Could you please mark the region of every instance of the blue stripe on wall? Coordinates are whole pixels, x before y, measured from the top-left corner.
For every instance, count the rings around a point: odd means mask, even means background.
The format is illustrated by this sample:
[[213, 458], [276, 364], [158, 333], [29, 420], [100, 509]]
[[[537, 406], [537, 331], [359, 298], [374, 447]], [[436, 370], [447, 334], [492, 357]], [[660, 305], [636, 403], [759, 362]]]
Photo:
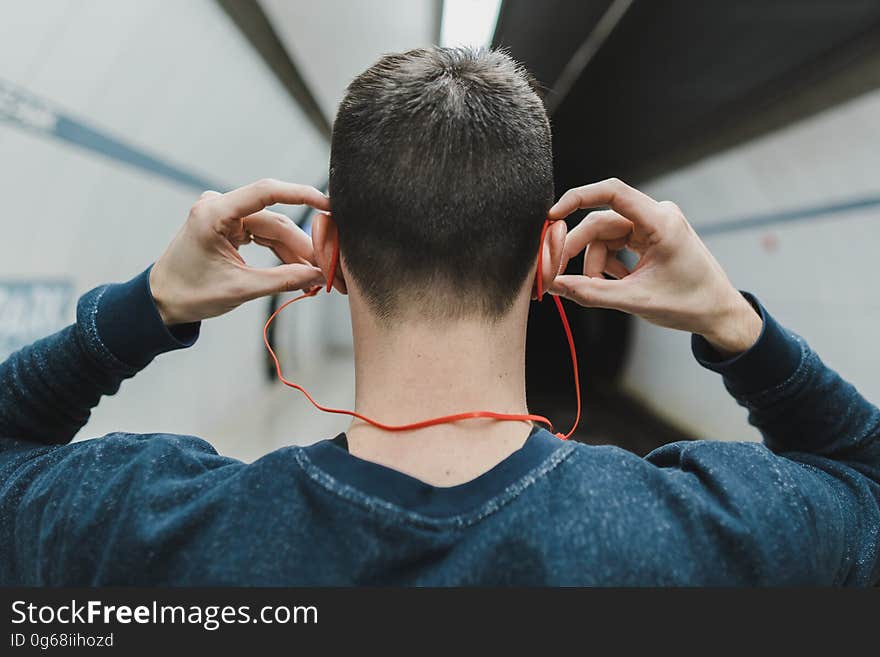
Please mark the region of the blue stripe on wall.
[[58, 116], [53, 135], [58, 139], [97, 153], [105, 157], [188, 187], [202, 191], [207, 189], [222, 190], [226, 187], [210, 181], [151, 155], [141, 150], [66, 116]]
[[0, 122], [6, 122], [26, 131], [61, 141], [186, 187], [201, 191], [208, 189], [223, 191], [229, 187], [216, 181], [212, 181], [144, 150], [63, 111], [51, 102], [7, 81], [0, 79]]
[[712, 236], [788, 223], [803, 222], [870, 208], [880, 208], [880, 196], [868, 196], [850, 200], [827, 204], [814, 205], [791, 210], [729, 219], [703, 227], [694, 227], [702, 237]]

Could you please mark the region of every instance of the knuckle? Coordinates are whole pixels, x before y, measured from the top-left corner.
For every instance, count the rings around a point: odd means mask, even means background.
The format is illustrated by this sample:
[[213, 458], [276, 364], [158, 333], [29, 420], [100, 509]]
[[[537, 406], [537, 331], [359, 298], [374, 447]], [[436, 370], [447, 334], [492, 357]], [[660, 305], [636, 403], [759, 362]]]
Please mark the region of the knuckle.
[[686, 218], [678, 205], [670, 201], [663, 201], [657, 204], [660, 207], [662, 215], [666, 217], [668, 226], [675, 229], [682, 228], [687, 228], [689, 225]]
[[210, 198], [203, 195], [192, 206], [190, 210], [190, 215], [197, 218], [203, 216], [207, 213], [210, 203]]
[[613, 206], [617, 200], [626, 195], [629, 188], [622, 180], [616, 177], [612, 177], [603, 182], [607, 186], [609, 193], [609, 202], [608, 204]]
[[681, 214], [681, 211], [678, 205], [671, 201], [666, 200], [659, 202], [659, 206], [660, 206], [667, 211], [673, 214]]
[[270, 178], [262, 178], [254, 183], [254, 188], [255, 190], [261, 198], [267, 198], [271, 196], [278, 182], [277, 180]]
[[560, 202], [568, 202], [570, 201], [579, 202], [581, 197], [581, 187], [568, 189], [560, 198]]

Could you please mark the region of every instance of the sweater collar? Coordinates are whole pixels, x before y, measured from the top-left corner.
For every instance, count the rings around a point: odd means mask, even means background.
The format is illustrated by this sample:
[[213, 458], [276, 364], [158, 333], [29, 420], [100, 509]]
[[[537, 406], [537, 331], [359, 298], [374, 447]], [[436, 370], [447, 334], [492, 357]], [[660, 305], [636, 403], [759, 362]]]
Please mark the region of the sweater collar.
[[495, 497], [539, 466], [557, 450], [568, 445], [544, 429], [535, 427], [522, 447], [511, 454], [488, 471], [465, 483], [450, 487], [436, 487], [394, 469], [356, 457], [348, 452], [347, 439], [344, 433], [331, 440], [324, 440], [303, 449], [312, 463], [340, 482], [367, 494], [408, 510], [429, 516], [446, 517], [466, 512]]

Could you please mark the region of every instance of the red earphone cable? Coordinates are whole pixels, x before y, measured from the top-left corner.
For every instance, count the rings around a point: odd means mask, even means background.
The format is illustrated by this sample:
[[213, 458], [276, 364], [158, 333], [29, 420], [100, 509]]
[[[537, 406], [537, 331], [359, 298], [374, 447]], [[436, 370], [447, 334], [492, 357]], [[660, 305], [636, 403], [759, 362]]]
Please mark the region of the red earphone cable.
[[[436, 425], [470, 419], [485, 418], [506, 421], [522, 421], [539, 422], [553, 428], [552, 423], [545, 417], [533, 414], [510, 414], [487, 411], [476, 411], [453, 414], [402, 425], [390, 425], [374, 420], [354, 411], [327, 407], [317, 402], [302, 386], [286, 379], [283, 375], [280, 362], [268, 339], [268, 329], [280, 312], [293, 303], [304, 298], [313, 297], [321, 291], [321, 287], [317, 286], [310, 290], [284, 303], [273, 312], [265, 323], [263, 331], [263, 342], [274, 364], [278, 379], [285, 385], [301, 392], [315, 408], [324, 412], [352, 416], [385, 431], [403, 431], [414, 430]], [[566, 335], [571, 357], [577, 400], [577, 415], [573, 426], [567, 434], [556, 433], [556, 436], [564, 440], [570, 438], [579, 424], [581, 412], [581, 395], [576, 351], [572, 332], [562, 304], [558, 296], [553, 296]], [[543, 242], [550, 221], [547, 221], [542, 229], [538, 260], [537, 293], [539, 302], [544, 295], [541, 281]], [[328, 293], [332, 288], [338, 262], [338, 244], [333, 255], [326, 289]]]
[[[559, 296], [553, 296], [554, 301], [565, 333], [570, 353], [576, 396], [576, 418], [571, 428], [567, 434], [555, 434], [561, 438], [566, 440], [571, 437], [579, 425], [582, 409], [581, 393], [577, 355], [572, 331], [561, 300]], [[543, 301], [543, 254], [546, 234], [553, 221], [546, 219], [540, 235], [539, 248], [537, 259], [536, 288], [538, 302]]]

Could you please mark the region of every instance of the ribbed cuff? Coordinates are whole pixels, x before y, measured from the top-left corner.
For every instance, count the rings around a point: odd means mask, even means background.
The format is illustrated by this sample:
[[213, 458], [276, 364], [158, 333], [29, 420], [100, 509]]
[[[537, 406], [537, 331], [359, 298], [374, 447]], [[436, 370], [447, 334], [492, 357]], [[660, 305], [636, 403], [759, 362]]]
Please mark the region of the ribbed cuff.
[[721, 355], [701, 336], [692, 334], [692, 351], [696, 359], [703, 367], [722, 374], [729, 391], [735, 395], [747, 395], [768, 390], [787, 380], [799, 367], [802, 356], [802, 349], [797, 339], [780, 325], [775, 320], [751, 293], [743, 292], [743, 296], [749, 301], [762, 318], [763, 324], [760, 336], [754, 345], [748, 350], [729, 359], [721, 360]]
[[136, 367], [143, 367], [161, 353], [192, 346], [199, 336], [200, 322], [184, 324], [167, 327], [162, 320], [150, 291], [149, 276], [152, 266], [128, 282], [107, 286], [100, 298], [95, 319], [98, 334], [102, 342], [119, 360]]

